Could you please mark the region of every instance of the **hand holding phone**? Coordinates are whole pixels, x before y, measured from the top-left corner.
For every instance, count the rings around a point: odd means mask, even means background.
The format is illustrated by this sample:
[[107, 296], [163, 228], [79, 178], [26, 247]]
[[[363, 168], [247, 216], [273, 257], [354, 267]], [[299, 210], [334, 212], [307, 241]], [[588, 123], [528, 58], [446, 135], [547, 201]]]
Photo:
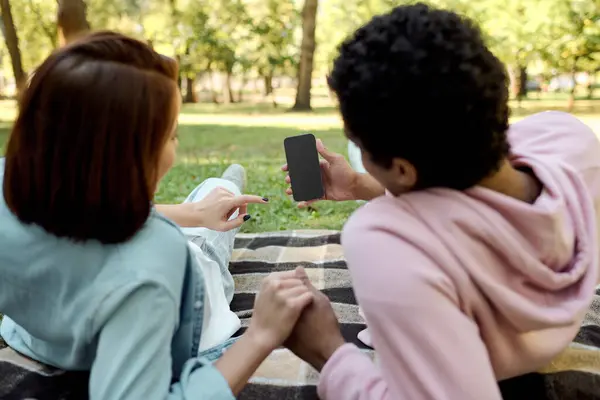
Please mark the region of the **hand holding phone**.
[[321, 169], [316, 144], [316, 139], [314, 135], [310, 134], [304, 134], [299, 136], [289, 137], [284, 140], [284, 145], [293, 194], [294, 200], [299, 202], [320, 199], [324, 197], [324, 188], [322, 180]]

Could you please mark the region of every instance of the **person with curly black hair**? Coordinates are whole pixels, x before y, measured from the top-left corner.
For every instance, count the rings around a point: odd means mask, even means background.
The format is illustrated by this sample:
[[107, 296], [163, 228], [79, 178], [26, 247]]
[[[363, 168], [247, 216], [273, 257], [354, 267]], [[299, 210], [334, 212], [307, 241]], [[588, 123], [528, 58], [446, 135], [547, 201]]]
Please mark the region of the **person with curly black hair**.
[[328, 81], [337, 98], [348, 138], [360, 147], [367, 174], [356, 174], [341, 155], [330, 152], [319, 142], [327, 200], [373, 200], [353, 215], [343, 230], [342, 242], [358, 303], [362, 307], [378, 360], [378, 368], [347, 338], [342, 337], [329, 301], [315, 290], [315, 301], [303, 314], [285, 345], [321, 372], [318, 389], [321, 399], [461, 399], [501, 399], [497, 381], [531, 372], [545, 366], [568, 345], [577, 332], [598, 281], [598, 214], [600, 206], [600, 143], [590, 128], [568, 114], [555, 112], [539, 113], [509, 127], [507, 76], [504, 66], [487, 47], [475, 23], [453, 12], [418, 4], [398, 7], [386, 15], [375, 17], [342, 44]]

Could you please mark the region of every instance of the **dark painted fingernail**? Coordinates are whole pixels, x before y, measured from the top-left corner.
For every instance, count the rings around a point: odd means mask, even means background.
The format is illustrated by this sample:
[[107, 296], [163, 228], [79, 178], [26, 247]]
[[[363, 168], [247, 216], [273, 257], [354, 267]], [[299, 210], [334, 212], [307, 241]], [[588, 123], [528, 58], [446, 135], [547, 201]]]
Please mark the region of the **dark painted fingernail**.
[[265, 202], [269, 202], [269, 199], [265, 197], [261, 199]]
[[245, 215], [243, 218], [244, 222], [248, 221], [251, 217], [250, 215]]

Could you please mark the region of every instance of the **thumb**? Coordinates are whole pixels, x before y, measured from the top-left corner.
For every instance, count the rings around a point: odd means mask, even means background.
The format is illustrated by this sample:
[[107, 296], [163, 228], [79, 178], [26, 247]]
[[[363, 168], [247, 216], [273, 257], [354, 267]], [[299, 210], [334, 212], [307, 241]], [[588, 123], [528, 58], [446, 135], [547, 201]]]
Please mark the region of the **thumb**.
[[312, 289], [315, 289], [310, 280], [307, 274], [305, 269], [302, 267], [297, 267], [295, 270], [295, 274], [296, 278], [300, 279], [306, 286]]
[[333, 162], [339, 155], [336, 153], [330, 151], [326, 148], [321, 139], [317, 139], [316, 144], [317, 150], [320, 155], [326, 160], [330, 162]]
[[241, 213], [235, 218], [227, 221], [222, 224], [223, 231], [228, 231], [241, 227], [244, 223], [250, 219], [250, 214]]

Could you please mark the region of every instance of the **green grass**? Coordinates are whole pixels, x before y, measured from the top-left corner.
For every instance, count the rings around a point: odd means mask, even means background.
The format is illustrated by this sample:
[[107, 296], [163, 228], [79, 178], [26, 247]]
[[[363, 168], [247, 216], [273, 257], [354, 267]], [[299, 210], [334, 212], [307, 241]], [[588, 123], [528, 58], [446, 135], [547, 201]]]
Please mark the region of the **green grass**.
[[[243, 226], [243, 232], [270, 231], [300, 228], [316, 228], [339, 229], [356, 206], [355, 202], [334, 204], [322, 202], [309, 210], [299, 210], [294, 203], [285, 193], [284, 173], [280, 169], [284, 162], [283, 141], [285, 137], [298, 134], [302, 131], [296, 128], [265, 124], [264, 126], [215, 125], [215, 124], [184, 125], [180, 126], [180, 145], [178, 153], [178, 163], [162, 182], [156, 198], [157, 203], [179, 202], [184, 200], [188, 193], [206, 178], [220, 175], [229, 164], [238, 163], [246, 167], [248, 178], [247, 193], [270, 198], [270, 205], [262, 206], [252, 205], [248, 209], [253, 218]], [[309, 130], [325, 141], [330, 148], [343, 152], [346, 144], [340, 129], [321, 127]]]
[[[299, 210], [291, 199], [285, 195], [284, 175], [280, 169], [285, 160], [283, 142], [285, 137], [308, 131], [320, 138], [332, 149], [345, 154], [347, 143], [342, 133], [340, 120], [334, 108], [327, 104], [310, 114], [286, 113], [285, 108], [273, 109], [270, 104], [219, 106], [210, 104], [184, 105], [180, 119], [180, 143], [177, 163], [162, 183], [156, 198], [157, 203], [174, 203], [183, 201], [192, 190], [205, 179], [220, 175], [230, 163], [240, 163], [246, 167], [248, 175], [247, 193], [268, 197], [271, 201], [268, 206], [250, 206], [251, 220], [244, 225], [243, 232], [271, 231], [302, 228], [309, 229], [340, 229], [348, 217], [357, 207], [357, 202], [337, 203], [322, 202], [307, 210]], [[514, 104], [513, 116], [517, 119], [537, 111], [548, 109], [562, 109], [566, 103], [560, 99], [541, 100], [533, 99], [524, 102], [519, 110]], [[600, 133], [600, 101], [580, 101], [575, 113]], [[5, 140], [15, 112], [13, 102], [0, 102], [0, 149]]]
[[[208, 104], [185, 106], [180, 117], [178, 160], [175, 166], [161, 183], [156, 199], [156, 203], [177, 203], [183, 201], [196, 186], [209, 177], [220, 176], [227, 166], [233, 163], [240, 163], [246, 168], [248, 177], [247, 193], [268, 197], [271, 203], [265, 206], [251, 205], [248, 209], [253, 218], [242, 227], [244, 232], [270, 231], [301, 228], [312, 229], [338, 229], [357, 206], [357, 202], [337, 203], [323, 202], [308, 210], [300, 210], [285, 193], [284, 173], [280, 169], [285, 161], [283, 142], [285, 137], [309, 131], [322, 138], [331, 149], [345, 153], [346, 144], [338, 117], [332, 110], [321, 110], [313, 115], [292, 113], [286, 113], [284, 109], [273, 110], [269, 105], [218, 107]], [[7, 102], [0, 102], [0, 149], [5, 141], [14, 115], [14, 106]]]

